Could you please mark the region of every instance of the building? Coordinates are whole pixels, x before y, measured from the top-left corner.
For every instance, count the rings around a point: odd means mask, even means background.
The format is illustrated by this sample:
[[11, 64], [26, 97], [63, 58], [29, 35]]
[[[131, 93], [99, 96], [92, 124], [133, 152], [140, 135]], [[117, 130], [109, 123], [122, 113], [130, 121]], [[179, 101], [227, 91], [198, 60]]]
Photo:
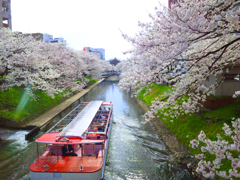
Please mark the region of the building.
[[46, 42], [55, 43], [61, 43], [59, 42], [65, 43], [65, 44], [62, 45], [63, 48], [66, 49], [66, 44], [66, 40], [63, 40], [65, 39], [61, 37], [57, 38], [54, 38], [53, 40], [53, 35], [48, 34], [36, 33], [32, 33], [27, 35], [31, 35], [37, 40], [42, 41], [48, 43]]
[[60, 37], [58, 38], [54, 38], [53, 40], [53, 35], [48, 34], [36, 33], [35, 33], [30, 34], [34, 37], [35, 37], [36, 40], [40, 40], [45, 42], [56, 43], [61, 42], [66, 43], [66, 39], [65, 41], [64, 38]]
[[105, 50], [102, 48], [96, 48], [88, 47], [84, 47], [83, 51], [87, 51], [98, 55], [100, 59], [105, 60]]
[[59, 38], [55, 38], [49, 41], [52, 43], [60, 43], [58, 42], [66, 43], [66, 39], [65, 41], [64, 38], [60, 37]]
[[11, 1], [9, 0], [0, 0], [0, 12], [1, 10], [0, 17], [1, 20], [0, 24], [0, 28], [7, 27], [5, 28], [10, 28], [12, 31], [12, 25], [11, 10]]
[[[230, 69], [228, 73], [223, 73], [216, 76], [210, 75], [205, 82], [205, 85], [208, 87], [212, 86], [211, 85], [216, 83], [216, 81], [220, 81], [223, 77], [224, 79], [222, 83], [217, 87], [214, 93], [215, 96], [231, 96], [237, 91], [239, 91], [240, 87], [240, 62], [238, 62]], [[227, 68], [224, 68], [224, 72], [225, 72]]]
[[53, 39], [53, 35], [47, 34], [37, 33], [33, 33], [31, 34], [36, 40], [40, 40], [46, 42], [51, 42]]

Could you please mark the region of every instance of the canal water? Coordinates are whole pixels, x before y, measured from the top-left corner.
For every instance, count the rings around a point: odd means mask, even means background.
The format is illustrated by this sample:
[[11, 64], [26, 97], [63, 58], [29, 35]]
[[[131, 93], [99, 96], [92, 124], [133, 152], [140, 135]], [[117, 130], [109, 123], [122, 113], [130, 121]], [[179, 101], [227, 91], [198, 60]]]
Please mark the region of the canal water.
[[[172, 155], [160, 137], [156, 132], [150, 123], [146, 123], [142, 116], [144, 112], [135, 99], [131, 98], [130, 94], [120, 91], [117, 86], [117, 82], [110, 82], [104, 81], [97, 86], [86, 95], [54, 119], [33, 138], [27, 141], [25, 139], [25, 134], [29, 131], [8, 129], [0, 128], [0, 137], [5, 140], [0, 145], [0, 180], [12, 180], [16, 179], [25, 180], [29, 179], [29, 166], [37, 157], [35, 139], [39, 137], [81, 102], [86, 101], [98, 100], [107, 101], [112, 101], [114, 105], [113, 111], [113, 123], [105, 171], [105, 180], [182, 180], [193, 179], [189, 174], [188, 170], [176, 163]], [[43, 149], [46, 147], [40, 147]]]

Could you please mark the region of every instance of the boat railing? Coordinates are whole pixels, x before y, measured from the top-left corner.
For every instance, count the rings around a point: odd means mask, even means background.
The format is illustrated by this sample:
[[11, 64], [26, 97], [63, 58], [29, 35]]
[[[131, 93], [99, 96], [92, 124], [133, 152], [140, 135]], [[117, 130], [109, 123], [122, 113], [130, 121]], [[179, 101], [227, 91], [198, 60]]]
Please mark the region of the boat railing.
[[[99, 163], [103, 163], [104, 155], [105, 152], [104, 147], [104, 141], [103, 141], [99, 143], [94, 142], [92, 143], [83, 143], [85, 144], [80, 143], [74, 144], [73, 149], [74, 147], [74, 151], [78, 156], [73, 158], [76, 160], [76, 157], [78, 160], [78, 164], [79, 168], [82, 164], [82, 168], [84, 168], [83, 164], [91, 158], [94, 157], [99, 159], [102, 161]], [[64, 160], [64, 156], [62, 156], [61, 152], [61, 148], [64, 144], [58, 145], [60, 144], [47, 144], [45, 151], [40, 157], [38, 151], [38, 157], [34, 162], [37, 166], [41, 167], [43, 173], [54, 167], [56, 163], [60, 161], [60, 162]], [[91, 163], [90, 165], [87, 167], [91, 167]], [[92, 166], [95, 166], [95, 162], [93, 165]], [[38, 149], [38, 144], [37, 147]]]
[[[43, 168], [42, 172], [46, 172], [49, 168], [52, 168], [57, 161], [57, 158], [56, 161], [52, 162], [51, 165], [48, 161], [46, 164], [42, 165], [41, 165], [39, 161], [43, 159], [38, 158], [38, 159], [33, 162], [38, 165], [38, 166]], [[45, 158], [44, 161], [46, 162]], [[46, 160], [49, 161], [49, 160], [50, 159]]]
[[[51, 128], [46, 132], [52, 132], [60, 127], [63, 128], [72, 121], [77, 114], [82, 111], [87, 104], [88, 103], [82, 103], [80, 104], [71, 111], [58, 122]], [[60, 131], [63, 129], [58, 130]], [[65, 124], [60, 124], [63, 123]]]
[[104, 131], [105, 132], [89, 132], [89, 131], [85, 133], [88, 134], [101, 134], [105, 135], [107, 133], [107, 129], [109, 128], [107, 128], [109, 124], [110, 120], [112, 117], [112, 107], [111, 107], [109, 112], [109, 116], [108, 116]]
[[104, 133], [106, 134], [108, 128], [107, 128], [109, 124], [109, 122], [112, 117], [112, 108], [111, 106], [109, 113], [108, 119], [106, 125], [106, 129], [105, 127]]

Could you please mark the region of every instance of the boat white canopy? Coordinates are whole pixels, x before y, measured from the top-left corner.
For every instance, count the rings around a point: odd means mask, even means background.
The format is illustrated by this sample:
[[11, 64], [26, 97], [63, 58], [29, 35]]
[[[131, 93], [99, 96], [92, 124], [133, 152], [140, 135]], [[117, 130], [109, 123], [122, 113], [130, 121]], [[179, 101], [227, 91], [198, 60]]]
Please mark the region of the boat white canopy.
[[73, 120], [62, 130], [58, 136], [65, 137], [82, 137], [85, 132], [90, 125], [92, 121], [100, 107], [103, 101], [91, 101]]

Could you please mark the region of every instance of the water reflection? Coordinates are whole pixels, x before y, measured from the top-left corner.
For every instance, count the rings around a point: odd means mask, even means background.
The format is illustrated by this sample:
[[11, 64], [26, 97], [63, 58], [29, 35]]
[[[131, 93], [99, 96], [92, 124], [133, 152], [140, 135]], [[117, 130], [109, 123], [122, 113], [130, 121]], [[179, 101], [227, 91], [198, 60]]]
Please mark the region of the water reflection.
[[[165, 180], [174, 179], [178, 180], [183, 179], [192, 179], [189, 175], [188, 171], [180, 166], [175, 162], [170, 161], [171, 154], [150, 123], [142, 123], [146, 121], [142, 117], [144, 112], [137, 102], [128, 94], [120, 91], [117, 86], [117, 82], [103, 82], [89, 92], [65, 111], [55, 118], [35, 137], [31, 140], [25, 142], [24, 138], [27, 131], [21, 131], [0, 129], [0, 136], [5, 140], [5, 144], [1, 144], [0, 151], [0, 179], [28, 179], [29, 173], [29, 166], [37, 157], [35, 139], [40, 136], [51, 127], [81, 102], [84, 101], [100, 100], [105, 101], [112, 101], [114, 105], [113, 119], [114, 123], [112, 127], [112, 132], [110, 138], [110, 142], [105, 172], [104, 180], [127, 180], [134, 179], [139, 180], [143, 179], [156, 180], [161, 179]], [[39, 147], [43, 149], [45, 147]]]

